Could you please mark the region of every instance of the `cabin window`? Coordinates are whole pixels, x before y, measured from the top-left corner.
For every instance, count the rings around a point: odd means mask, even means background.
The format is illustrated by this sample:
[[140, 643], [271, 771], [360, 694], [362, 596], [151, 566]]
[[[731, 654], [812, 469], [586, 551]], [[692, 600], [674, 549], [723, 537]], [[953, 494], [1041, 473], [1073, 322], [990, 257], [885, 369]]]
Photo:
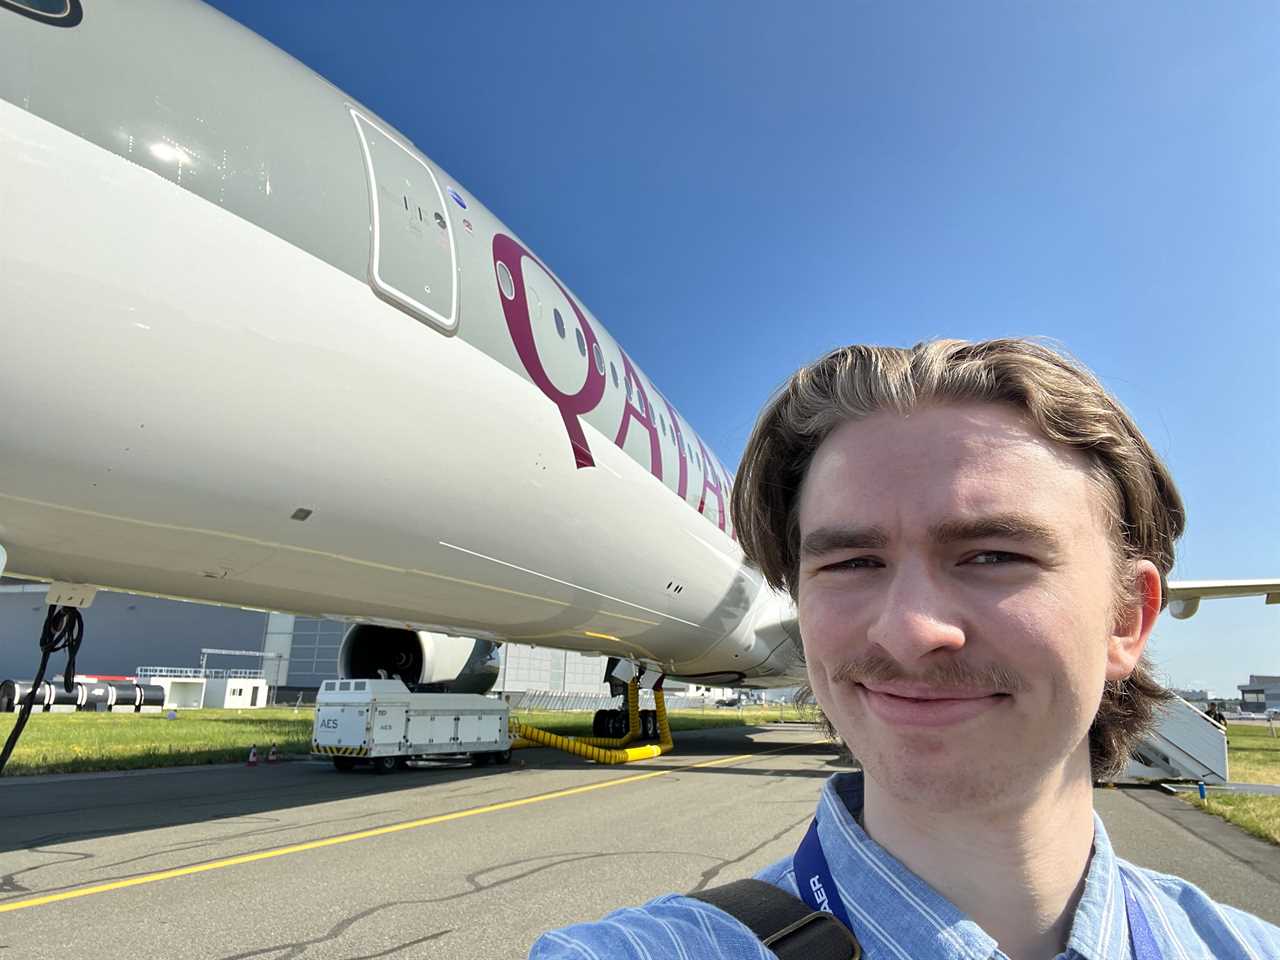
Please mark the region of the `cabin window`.
[[561, 339], [566, 338], [566, 329], [562, 315], [558, 309], [554, 309], [553, 314], [556, 331]]
[[575, 334], [579, 352], [581, 356], [585, 357], [587, 352], [584, 336], [580, 328], [575, 328]]
[[613, 384], [616, 389], [619, 385], [619, 378], [616, 365], [610, 362], [609, 366]]
[[513, 300], [515, 296], [515, 291], [513, 278], [508, 267], [502, 261], [498, 261], [497, 266], [497, 274], [500, 288], [505, 298], [509, 300]]
[[598, 342], [593, 345], [592, 352], [597, 372], [603, 375], [605, 371], [605, 366], [602, 351]]

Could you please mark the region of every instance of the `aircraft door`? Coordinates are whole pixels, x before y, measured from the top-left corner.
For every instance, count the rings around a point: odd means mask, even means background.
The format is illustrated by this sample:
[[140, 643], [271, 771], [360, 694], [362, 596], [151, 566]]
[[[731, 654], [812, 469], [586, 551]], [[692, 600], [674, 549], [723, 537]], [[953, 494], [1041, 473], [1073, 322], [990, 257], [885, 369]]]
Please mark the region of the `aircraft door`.
[[457, 257], [449, 208], [434, 172], [417, 154], [376, 123], [352, 108], [351, 112], [363, 149], [371, 201], [372, 231], [369, 281], [375, 292], [411, 314], [445, 332], [454, 332], [458, 321]]

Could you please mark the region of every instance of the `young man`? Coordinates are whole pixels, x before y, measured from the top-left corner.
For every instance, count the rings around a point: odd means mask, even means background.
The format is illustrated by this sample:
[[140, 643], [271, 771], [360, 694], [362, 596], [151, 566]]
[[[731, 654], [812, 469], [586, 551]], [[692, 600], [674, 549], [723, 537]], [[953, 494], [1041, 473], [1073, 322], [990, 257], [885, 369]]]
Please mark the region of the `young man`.
[[[1167, 693], [1152, 677], [1143, 651], [1163, 604], [1162, 590], [1185, 519], [1172, 479], [1130, 418], [1088, 372], [1032, 341], [977, 342], [933, 341], [909, 349], [846, 347], [799, 371], [764, 411], [745, 452], [733, 494], [734, 519], [744, 551], [770, 584], [796, 599], [811, 685], [825, 713], [860, 761], [865, 773], [838, 775], [825, 784], [813, 831], [796, 855], [765, 870], [759, 877], [794, 894], [820, 877], [832, 913], [848, 922], [868, 959], [941, 957], [1030, 959], [1280, 957], [1280, 930], [1236, 909], [1218, 905], [1191, 884], [1117, 860], [1092, 804], [1093, 779], [1116, 774]], [[747, 928], [712, 905], [670, 894], [603, 920], [548, 933], [535, 944], [532, 958], [772, 957]]]

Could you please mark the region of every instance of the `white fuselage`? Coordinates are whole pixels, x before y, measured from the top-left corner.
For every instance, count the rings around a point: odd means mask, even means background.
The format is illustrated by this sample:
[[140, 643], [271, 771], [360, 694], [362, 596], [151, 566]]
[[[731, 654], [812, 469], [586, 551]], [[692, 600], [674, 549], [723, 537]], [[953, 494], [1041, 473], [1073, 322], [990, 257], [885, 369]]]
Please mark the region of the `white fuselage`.
[[[763, 586], [727, 533], [727, 477], [683, 423], [691, 448], [637, 429], [617, 444], [628, 401], [608, 384], [595, 408], [578, 418], [592, 463], [575, 459], [563, 412], [531, 379], [462, 337], [434, 330], [334, 266], [153, 172], [9, 102], [0, 100], [0, 324], [5, 336], [0, 362], [0, 542], [8, 551], [8, 573], [153, 594], [591, 651], [643, 660], [675, 676], [734, 674], [760, 684], [794, 683], [801, 673], [793, 643], [770, 625], [788, 616], [785, 602]], [[463, 231], [453, 215], [463, 326], [503, 328], [501, 291], [493, 269], [496, 236], [516, 242], [473, 200]], [[591, 373], [573, 343], [545, 323], [533, 333], [556, 388], [572, 393]], [[521, 276], [527, 298], [570, 296], [531, 254]], [[612, 363], [621, 350], [592, 324]], [[713, 478], [724, 496], [705, 496]], [[660, 395], [646, 380], [651, 408]]]

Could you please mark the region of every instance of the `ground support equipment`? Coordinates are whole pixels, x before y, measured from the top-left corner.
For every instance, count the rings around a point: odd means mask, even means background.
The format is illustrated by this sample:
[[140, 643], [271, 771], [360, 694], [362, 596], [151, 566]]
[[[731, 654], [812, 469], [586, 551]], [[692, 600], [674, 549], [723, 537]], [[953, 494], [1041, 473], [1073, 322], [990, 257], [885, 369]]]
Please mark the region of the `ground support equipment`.
[[515, 719], [511, 720], [512, 731], [520, 738], [541, 746], [553, 748], [603, 764], [618, 764], [660, 756], [671, 751], [673, 746], [660, 678], [654, 688], [655, 708], [658, 742], [654, 744], [627, 746], [640, 736], [641, 725], [639, 710], [638, 681], [634, 678], [627, 683], [628, 732], [624, 737], [615, 739], [570, 737], [549, 733]]

